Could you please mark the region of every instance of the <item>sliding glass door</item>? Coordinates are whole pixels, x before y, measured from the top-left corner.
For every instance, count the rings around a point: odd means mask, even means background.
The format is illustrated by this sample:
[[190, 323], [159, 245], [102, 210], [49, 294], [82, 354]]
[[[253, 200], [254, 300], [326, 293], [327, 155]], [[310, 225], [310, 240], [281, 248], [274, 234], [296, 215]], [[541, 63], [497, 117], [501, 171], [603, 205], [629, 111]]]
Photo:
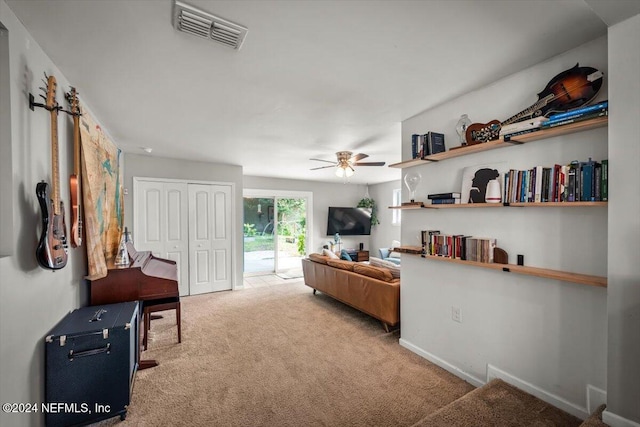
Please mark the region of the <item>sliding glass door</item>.
[[310, 223], [310, 208], [311, 194], [300, 192], [278, 192], [268, 193], [263, 190], [245, 190], [244, 201], [244, 273], [251, 274], [269, 273], [288, 274], [294, 276], [301, 274], [301, 259], [305, 256], [308, 243], [308, 231]]
[[259, 198], [245, 197], [243, 205], [244, 213], [243, 227], [244, 231], [244, 273], [251, 273], [272, 272], [276, 271], [275, 263], [276, 243], [275, 223], [274, 219], [275, 207], [275, 198]]

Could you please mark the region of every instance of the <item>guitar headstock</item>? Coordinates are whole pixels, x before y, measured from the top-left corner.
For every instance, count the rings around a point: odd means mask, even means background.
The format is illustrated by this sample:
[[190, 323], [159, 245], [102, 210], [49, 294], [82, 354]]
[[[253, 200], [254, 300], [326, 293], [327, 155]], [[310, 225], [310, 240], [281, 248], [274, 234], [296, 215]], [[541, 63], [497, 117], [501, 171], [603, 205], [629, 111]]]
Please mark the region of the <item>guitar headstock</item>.
[[46, 92], [45, 105], [46, 109], [51, 111], [57, 109], [58, 106], [55, 98], [56, 94], [57, 85], [56, 80], [54, 76], [48, 76], [46, 84]]
[[72, 115], [76, 115], [79, 116], [80, 114], [77, 95], [79, 95], [74, 87], [71, 87], [70, 91], [65, 94], [65, 96], [67, 100], [70, 105], [70, 111]]

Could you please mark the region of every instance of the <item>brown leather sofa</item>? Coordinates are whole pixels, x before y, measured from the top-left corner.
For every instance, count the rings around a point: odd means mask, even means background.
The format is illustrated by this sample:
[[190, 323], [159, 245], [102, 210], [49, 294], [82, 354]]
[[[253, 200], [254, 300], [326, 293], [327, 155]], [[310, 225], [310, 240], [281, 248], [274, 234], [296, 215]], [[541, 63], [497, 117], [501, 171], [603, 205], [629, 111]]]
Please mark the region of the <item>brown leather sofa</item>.
[[388, 269], [376, 267], [349, 261], [335, 260], [316, 254], [312, 254], [307, 258], [302, 260], [304, 279], [306, 285], [316, 290], [328, 295], [381, 321], [386, 331], [400, 322], [400, 279], [394, 279]]

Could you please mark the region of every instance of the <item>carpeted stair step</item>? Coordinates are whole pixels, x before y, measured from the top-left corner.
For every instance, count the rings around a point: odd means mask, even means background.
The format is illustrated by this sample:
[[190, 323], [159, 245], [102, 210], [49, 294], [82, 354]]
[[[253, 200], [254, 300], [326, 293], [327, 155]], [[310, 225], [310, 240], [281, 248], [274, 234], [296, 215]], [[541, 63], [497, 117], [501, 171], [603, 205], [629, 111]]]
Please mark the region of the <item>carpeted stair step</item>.
[[601, 405], [595, 412], [580, 425], [580, 427], [608, 427], [608, 425], [602, 421], [602, 413], [606, 407], [606, 405]]
[[537, 426], [578, 427], [583, 423], [580, 419], [557, 408], [499, 379], [494, 379], [485, 385], [470, 392], [426, 417], [414, 425], [414, 427], [465, 427], [498, 426], [503, 427], [514, 426]]

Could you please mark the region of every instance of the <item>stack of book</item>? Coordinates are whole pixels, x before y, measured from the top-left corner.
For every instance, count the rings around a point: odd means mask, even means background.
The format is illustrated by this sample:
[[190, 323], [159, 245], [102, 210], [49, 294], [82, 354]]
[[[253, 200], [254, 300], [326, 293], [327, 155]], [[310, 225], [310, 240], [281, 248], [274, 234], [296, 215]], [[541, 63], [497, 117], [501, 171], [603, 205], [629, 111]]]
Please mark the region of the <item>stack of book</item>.
[[425, 134], [412, 134], [412, 159], [424, 159], [426, 156], [440, 153], [446, 151], [445, 144], [444, 133], [428, 132]]
[[496, 246], [496, 238], [479, 238], [471, 236], [442, 234], [437, 230], [422, 230], [423, 256], [434, 256], [471, 261], [487, 263], [494, 263], [494, 250]]
[[428, 198], [431, 202], [432, 205], [441, 204], [461, 204], [461, 193], [455, 192], [450, 192], [448, 193], [444, 193], [428, 194]]
[[608, 115], [608, 101], [603, 101], [596, 104], [578, 108], [562, 113], [551, 115], [548, 120], [542, 126], [542, 128], [550, 128], [591, 119]]
[[528, 170], [510, 170], [504, 174], [504, 189], [503, 200], [508, 203], [521, 202], [568, 202], [591, 201], [608, 201], [608, 160], [593, 161], [590, 157], [588, 161], [573, 161], [567, 165], [556, 164], [551, 167], [537, 166]]

